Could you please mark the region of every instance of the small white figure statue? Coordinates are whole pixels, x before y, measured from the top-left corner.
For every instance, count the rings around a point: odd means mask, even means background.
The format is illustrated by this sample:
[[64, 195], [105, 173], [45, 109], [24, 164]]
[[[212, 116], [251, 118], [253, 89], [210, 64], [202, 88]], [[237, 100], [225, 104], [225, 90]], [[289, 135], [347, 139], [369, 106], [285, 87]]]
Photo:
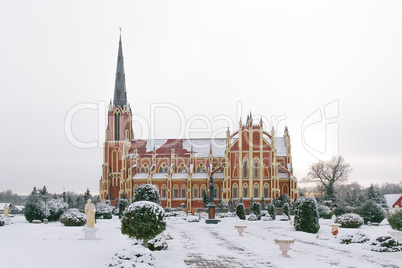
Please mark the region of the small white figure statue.
[[85, 206], [85, 213], [87, 217], [87, 227], [89, 227], [94, 228], [95, 220], [95, 215], [96, 209], [94, 205], [89, 198], [87, 201], [87, 204]]
[[9, 206], [8, 208], [7, 204], [5, 204], [4, 209], [4, 215], [5, 217], [9, 217]]

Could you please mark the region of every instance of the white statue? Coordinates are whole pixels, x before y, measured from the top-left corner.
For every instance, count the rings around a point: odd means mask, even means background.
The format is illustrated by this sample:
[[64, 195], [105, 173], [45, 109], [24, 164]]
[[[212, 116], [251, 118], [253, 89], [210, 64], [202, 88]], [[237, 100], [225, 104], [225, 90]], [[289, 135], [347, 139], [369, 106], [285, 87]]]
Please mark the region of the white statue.
[[9, 206], [8, 208], [7, 204], [5, 204], [4, 209], [4, 215], [5, 217], [9, 217]]
[[89, 227], [94, 228], [95, 222], [95, 215], [96, 209], [94, 205], [89, 198], [87, 201], [87, 204], [85, 206], [85, 213], [87, 217], [87, 227]]

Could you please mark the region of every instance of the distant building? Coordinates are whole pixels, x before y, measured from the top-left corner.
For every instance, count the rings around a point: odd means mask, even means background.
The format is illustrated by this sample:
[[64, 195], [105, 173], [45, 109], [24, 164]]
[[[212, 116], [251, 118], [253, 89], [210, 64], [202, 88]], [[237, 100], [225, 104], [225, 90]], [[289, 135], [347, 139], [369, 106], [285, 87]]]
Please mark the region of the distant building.
[[9, 209], [9, 213], [12, 214], [21, 214], [23, 211], [23, 206], [17, 206], [12, 204], [12, 203], [0, 203], [0, 214], [4, 214], [4, 210], [5, 204], [7, 204], [7, 205]]
[[401, 208], [402, 206], [402, 194], [386, 194], [384, 196], [387, 202], [387, 206], [395, 208], [397, 206]]
[[121, 37], [120, 36], [114, 94], [114, 99], [108, 110], [108, 123], [103, 153], [104, 157], [99, 192], [101, 201], [109, 198], [114, 205], [116, 198], [125, 197], [132, 201], [135, 188], [142, 184], [148, 183], [156, 185], [159, 191], [163, 207], [179, 207], [183, 204], [189, 209], [203, 207], [202, 199], [204, 191], [209, 194], [209, 179], [213, 170], [214, 188], [214, 195], [216, 204], [221, 199], [225, 202], [242, 198], [245, 205], [249, 206], [250, 198], [259, 203], [263, 197], [268, 203], [282, 194], [288, 194], [292, 201], [298, 196], [296, 179], [293, 175], [290, 134], [286, 126], [282, 136], [276, 136], [276, 132], [273, 127], [270, 131], [264, 130], [262, 120], [255, 122], [251, 113], [243, 124], [240, 119], [237, 130], [231, 133], [228, 128], [225, 138], [201, 139], [163, 139], [148, 140], [136, 139], [132, 129], [132, 111], [127, 99]]

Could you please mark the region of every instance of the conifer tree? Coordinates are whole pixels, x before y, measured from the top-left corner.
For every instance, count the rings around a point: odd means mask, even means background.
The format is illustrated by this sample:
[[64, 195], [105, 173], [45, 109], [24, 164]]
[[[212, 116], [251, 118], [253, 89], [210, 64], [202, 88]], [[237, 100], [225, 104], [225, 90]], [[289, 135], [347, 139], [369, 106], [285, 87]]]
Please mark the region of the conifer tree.
[[301, 197], [297, 199], [294, 205], [294, 227], [296, 231], [301, 231], [311, 233], [317, 233], [320, 228], [319, 221], [319, 216], [317, 208], [317, 203], [314, 197]]
[[234, 212], [233, 201], [231, 198], [228, 203], [228, 208], [229, 212]]
[[268, 213], [272, 219], [273, 220], [277, 219], [276, 218], [276, 208], [274, 204], [272, 202], [270, 205], [269, 203], [267, 207]]
[[42, 221], [45, 217], [44, 205], [43, 201], [42, 201], [39, 193], [36, 188], [34, 186], [33, 190], [29, 196], [24, 209], [24, 215], [27, 221], [31, 223], [34, 220], [38, 220]]
[[246, 220], [246, 217], [244, 205], [243, 203], [238, 203], [236, 206], [236, 215], [242, 220]]
[[253, 204], [250, 209], [253, 214], [256, 215], [257, 219], [260, 220], [261, 220], [261, 211], [260, 204], [256, 202], [254, 203]]

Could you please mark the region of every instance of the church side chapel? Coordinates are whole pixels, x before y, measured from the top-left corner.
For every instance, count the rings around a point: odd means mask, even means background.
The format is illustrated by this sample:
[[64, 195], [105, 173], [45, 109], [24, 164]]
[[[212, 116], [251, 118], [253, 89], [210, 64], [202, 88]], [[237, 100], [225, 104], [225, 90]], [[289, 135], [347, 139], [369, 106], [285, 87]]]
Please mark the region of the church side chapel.
[[114, 206], [116, 199], [126, 198], [132, 201], [135, 189], [142, 184], [153, 184], [158, 188], [162, 207], [176, 208], [185, 205], [189, 210], [203, 207], [203, 193], [209, 194], [210, 178], [212, 174], [214, 185], [214, 201], [217, 205], [220, 199], [227, 203], [230, 199], [234, 202], [241, 198], [247, 208], [252, 197], [254, 202], [261, 202], [262, 198], [267, 202], [271, 202], [283, 194], [288, 194], [292, 202], [298, 197], [297, 188], [297, 181], [293, 174], [291, 150], [291, 139], [286, 126], [283, 135], [277, 136], [274, 127], [269, 132], [264, 129], [262, 120], [254, 120], [251, 113], [247, 117], [244, 124], [240, 118], [237, 131], [231, 132], [227, 129], [226, 138], [203, 139], [136, 139], [132, 127], [132, 111], [127, 99], [122, 44], [120, 35], [113, 102], [108, 107], [108, 125], [106, 131], [106, 139], [104, 144], [102, 172], [99, 194], [102, 202], [109, 198]]

